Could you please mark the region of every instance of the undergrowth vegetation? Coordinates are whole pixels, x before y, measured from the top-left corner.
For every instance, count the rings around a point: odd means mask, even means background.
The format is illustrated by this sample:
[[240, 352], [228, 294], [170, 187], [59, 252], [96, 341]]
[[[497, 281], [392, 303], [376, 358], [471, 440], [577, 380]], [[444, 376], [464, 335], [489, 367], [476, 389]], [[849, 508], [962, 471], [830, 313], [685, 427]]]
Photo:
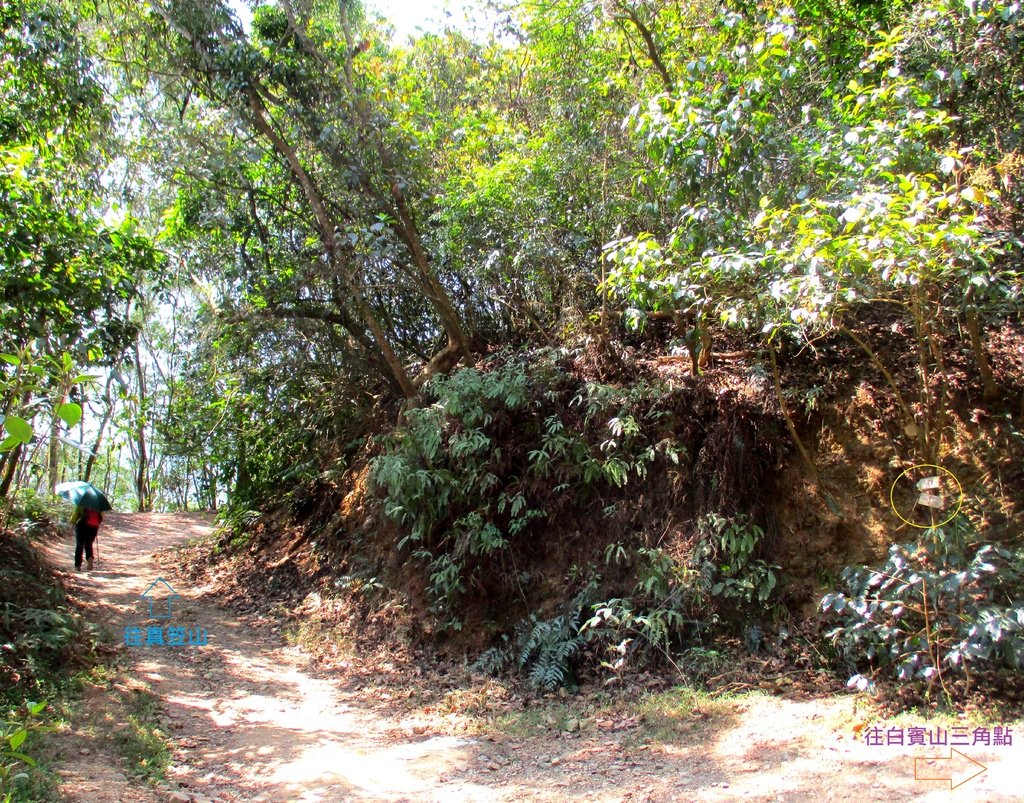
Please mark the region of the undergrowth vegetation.
[[51, 716], [75, 695], [75, 675], [96, 662], [97, 630], [72, 609], [63, 589], [37, 551], [39, 538], [54, 537], [51, 503], [20, 499], [18, 506], [9, 510], [8, 522], [12, 529], [0, 531], [0, 801], [30, 801], [51, 798], [53, 777], [33, 754], [42, 743], [38, 736], [50, 728]]
[[[759, 556], [766, 531], [753, 518], [767, 513], [760, 492], [765, 462], [776, 450], [777, 424], [760, 394], [741, 396], [730, 389], [711, 394], [694, 386], [678, 389], [644, 380], [622, 387], [576, 378], [567, 352], [536, 351], [529, 365], [523, 358], [497, 357], [486, 370], [464, 369], [429, 384], [431, 403], [410, 411], [370, 464], [384, 512], [398, 527], [397, 546], [420, 564], [440, 628], [459, 631], [468, 612], [483, 599], [492, 613], [492, 636], [501, 642], [481, 655], [479, 666], [492, 670], [518, 666], [538, 686], [550, 688], [574, 682], [574, 666], [585, 652], [619, 651], [618, 666], [630, 658], [656, 661], [668, 658], [668, 649], [716, 628], [740, 627], [740, 612], [753, 613], [767, 604], [777, 584], [777, 569]], [[539, 585], [545, 563], [564, 560], [565, 552], [584, 558], [566, 578], [570, 591], [559, 608], [543, 616], [535, 606], [551, 591]], [[667, 529], [673, 534], [668, 543], [658, 539]], [[737, 455], [757, 458], [735, 463]]]
[[[169, 377], [151, 378], [168, 405], [161, 443], [188, 495], [215, 503], [228, 491], [222, 552], [243, 553], [291, 593], [305, 574], [354, 610], [356, 630], [393, 630], [494, 671], [518, 671], [542, 690], [584, 682], [592, 670], [618, 675], [655, 668], [699, 678], [744, 650], [759, 665], [795, 660], [809, 673], [856, 675], [854, 686], [890, 676], [928, 692], [1018, 667], [1024, 351], [1021, 3], [948, 0], [726, 4], [528, 0], [505, 7], [509, 40], [473, 43], [453, 31], [396, 45], [356, 2], [310, 6], [308, 15], [260, 5], [248, 31], [223, 3], [165, 5], [158, 36], [174, 43], [156, 74], [178, 93], [162, 115], [138, 123], [151, 142], [205, 144], [153, 154], [152, 173], [166, 178], [162, 241], [184, 259], [179, 343], [166, 331]], [[979, 506], [942, 530], [902, 537], [890, 483], [914, 466], [942, 464]], [[147, 68], [114, 44], [153, 34], [144, 18], [103, 21], [96, 49], [140, 70], [111, 85], [147, 86]], [[137, 473], [139, 506], [146, 506], [145, 471]], [[244, 144], [228, 132], [254, 126]]]
[[160, 697], [146, 689], [136, 689], [125, 701], [124, 727], [117, 731], [114, 738], [131, 771], [140, 778], [150, 782], [164, 781], [166, 772], [171, 760], [171, 744], [167, 734], [159, 725], [159, 715], [161, 711]]
[[33, 771], [37, 768], [37, 760], [27, 753], [36, 737], [48, 728], [40, 716], [48, 704], [44, 701], [36, 702], [28, 701], [19, 709], [12, 709], [0, 719], [0, 801], [7, 803], [24, 800], [35, 800], [49, 787], [48, 779]]
[[849, 682], [866, 689], [877, 671], [891, 672], [899, 681], [923, 680], [929, 693], [936, 684], [948, 700], [952, 682], [969, 681], [974, 674], [1017, 675], [1024, 666], [1024, 551], [983, 542], [962, 517], [949, 524], [924, 531], [917, 541], [892, 545], [884, 563], [876, 568], [853, 566], [843, 571], [839, 590], [822, 598], [821, 610], [836, 625], [828, 635], [839, 649], [841, 658], [851, 670], [859, 670]]
[[68, 671], [88, 665], [93, 659], [96, 640], [96, 630], [68, 605], [63, 589], [54, 580], [48, 567], [37, 553], [29, 536], [40, 537], [33, 527], [27, 534], [0, 533], [0, 704], [20, 704], [22, 695], [46, 696], [55, 692]]

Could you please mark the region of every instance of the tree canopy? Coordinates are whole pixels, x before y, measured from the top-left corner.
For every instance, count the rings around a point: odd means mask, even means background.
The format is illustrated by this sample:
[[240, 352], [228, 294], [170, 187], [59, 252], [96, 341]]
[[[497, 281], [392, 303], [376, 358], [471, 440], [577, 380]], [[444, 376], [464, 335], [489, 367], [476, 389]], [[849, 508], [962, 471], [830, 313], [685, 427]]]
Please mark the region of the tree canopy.
[[[140, 505], [146, 471], [177, 487], [258, 494], [304, 472], [318, 473], [385, 415], [419, 404], [430, 381], [507, 344], [558, 346], [586, 343], [614, 363], [632, 332], [668, 320], [700, 370], [715, 344], [736, 337], [771, 352], [836, 334], [865, 347], [865, 360], [881, 362], [856, 322], [867, 305], [890, 304], [917, 342], [916, 391], [891, 387], [921, 457], [933, 457], [942, 445], [947, 356], [935, 333], [958, 329], [990, 400], [1000, 395], [986, 354], [985, 329], [1020, 309], [1022, 10], [1012, 2], [810, 0], [796, 3], [661, 3], [637, 0], [489, 3], [475, 33], [452, 28], [399, 43], [358, 0], [253, 2], [245, 25], [227, 2], [15, 0], [1, 11], [0, 238], [4, 365], [5, 471], [13, 472], [33, 439], [17, 420], [68, 438], [67, 422], [52, 412], [73, 399], [93, 404], [87, 440], [108, 420], [130, 459]], [[22, 380], [30, 366], [45, 403]]]

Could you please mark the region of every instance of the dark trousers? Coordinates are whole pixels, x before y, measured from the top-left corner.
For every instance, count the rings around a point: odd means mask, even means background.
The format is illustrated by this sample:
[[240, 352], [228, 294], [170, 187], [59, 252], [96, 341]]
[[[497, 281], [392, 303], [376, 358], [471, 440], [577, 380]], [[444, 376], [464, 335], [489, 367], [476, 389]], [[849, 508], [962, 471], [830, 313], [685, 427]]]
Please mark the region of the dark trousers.
[[75, 527], [76, 544], [75, 555], [75, 564], [76, 568], [81, 568], [84, 550], [86, 560], [93, 561], [93, 545], [99, 529], [97, 526], [92, 526], [79, 522]]

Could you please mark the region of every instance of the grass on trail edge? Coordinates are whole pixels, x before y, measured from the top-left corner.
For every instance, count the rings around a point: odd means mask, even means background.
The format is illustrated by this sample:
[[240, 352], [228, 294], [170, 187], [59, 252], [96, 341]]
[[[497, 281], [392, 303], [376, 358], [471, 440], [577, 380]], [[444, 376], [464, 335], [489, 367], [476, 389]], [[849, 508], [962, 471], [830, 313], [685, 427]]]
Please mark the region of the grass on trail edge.
[[726, 727], [744, 705], [766, 696], [763, 692], [755, 691], [721, 694], [687, 686], [679, 686], [665, 690], [645, 693], [633, 698], [614, 696], [591, 700], [566, 700], [497, 715], [485, 729], [514, 738], [533, 738], [548, 732], [625, 732], [625, 744], [681, 744], [690, 741], [697, 727], [703, 732], [709, 727]]
[[150, 783], [161, 783], [166, 781], [166, 775], [171, 762], [171, 742], [161, 727], [159, 720], [161, 709], [159, 697], [147, 689], [135, 688], [121, 700], [126, 709], [123, 717], [124, 725], [114, 731], [115, 741], [131, 772]]

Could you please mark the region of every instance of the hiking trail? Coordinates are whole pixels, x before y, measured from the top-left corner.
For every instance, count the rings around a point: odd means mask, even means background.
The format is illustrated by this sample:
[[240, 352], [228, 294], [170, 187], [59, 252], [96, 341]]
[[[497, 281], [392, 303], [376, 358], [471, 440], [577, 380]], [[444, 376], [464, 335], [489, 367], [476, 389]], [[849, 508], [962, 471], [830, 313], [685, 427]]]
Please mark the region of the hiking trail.
[[[128, 645], [132, 677], [159, 697], [165, 729], [174, 745], [167, 787], [152, 788], [128, 773], [115, 745], [87, 723], [109, 718], [108, 695], [100, 686], [85, 693], [82, 721], [53, 736], [60, 765], [63, 799], [93, 803], [172, 801], [421, 801], [563, 801], [584, 798], [597, 801], [742, 800], [771, 801], [950, 800], [947, 783], [914, 780], [914, 757], [946, 754], [949, 750], [868, 746], [853, 728], [858, 715], [854, 698], [795, 700], [761, 696], [737, 705], [725, 722], [694, 723], [684, 744], [651, 744], [640, 731], [584, 729], [515, 738], [500, 732], [471, 737], [449, 735], [441, 723], [411, 726], [401, 715], [390, 717], [360, 699], [360, 690], [314, 674], [301, 647], [288, 645], [278, 621], [237, 614], [218, 604], [208, 588], [175, 586], [169, 619], [152, 620], [143, 594], [161, 575], [153, 554], [209, 533], [211, 519], [199, 514], [108, 514], [98, 540], [98, 558], [93, 572], [72, 573], [72, 538], [49, 544], [49, 560], [70, 575], [69, 590], [91, 620], [102, 622], [122, 644], [125, 628], [170, 627], [206, 630], [208, 645]], [[1013, 768], [1024, 756], [1024, 732], [1014, 732], [1014, 746], [963, 749], [988, 769], [955, 791], [956, 801], [1020, 800], [1020, 776]], [[957, 780], [966, 770], [954, 761]]]

